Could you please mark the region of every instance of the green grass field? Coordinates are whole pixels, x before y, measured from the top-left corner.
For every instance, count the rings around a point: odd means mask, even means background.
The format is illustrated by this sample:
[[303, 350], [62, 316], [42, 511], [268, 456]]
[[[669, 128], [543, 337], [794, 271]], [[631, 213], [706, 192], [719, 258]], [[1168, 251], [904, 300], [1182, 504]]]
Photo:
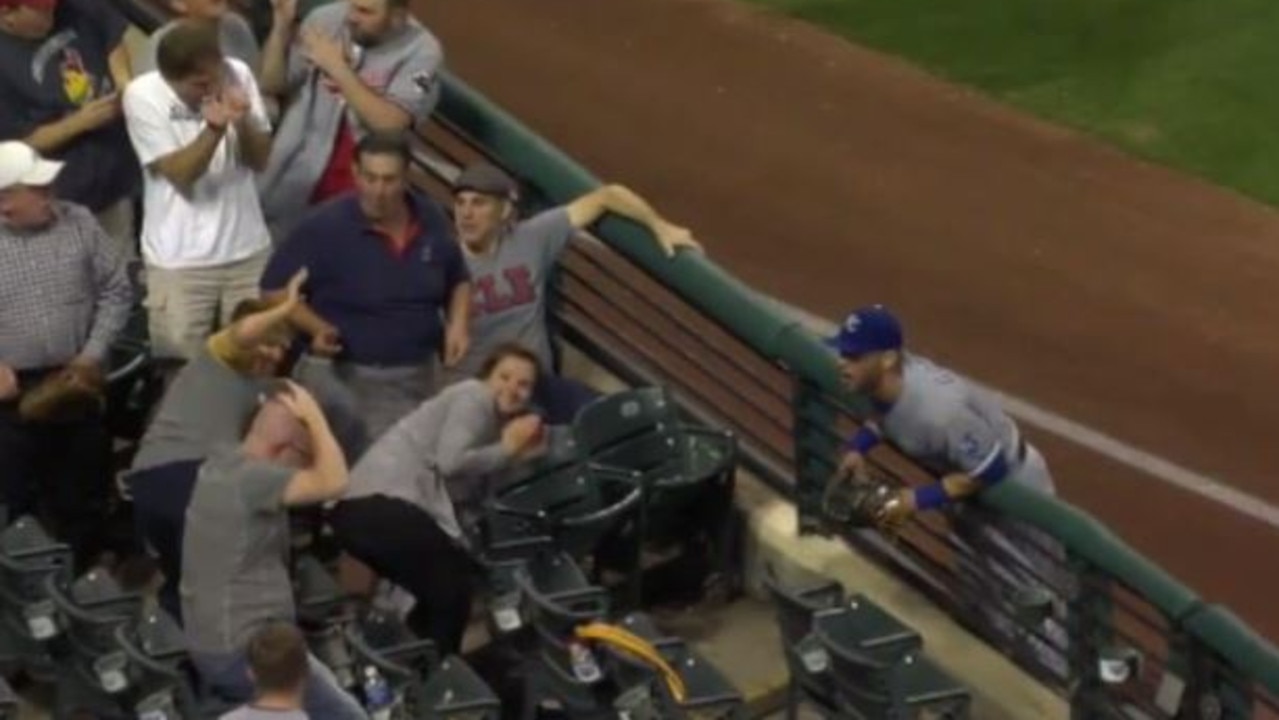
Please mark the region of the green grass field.
[[943, 78], [974, 87], [1029, 112], [1095, 134], [1135, 154], [1188, 171], [1273, 204], [1279, 204], [1279, 0], [749, 0], [828, 28], [857, 42], [904, 58]]

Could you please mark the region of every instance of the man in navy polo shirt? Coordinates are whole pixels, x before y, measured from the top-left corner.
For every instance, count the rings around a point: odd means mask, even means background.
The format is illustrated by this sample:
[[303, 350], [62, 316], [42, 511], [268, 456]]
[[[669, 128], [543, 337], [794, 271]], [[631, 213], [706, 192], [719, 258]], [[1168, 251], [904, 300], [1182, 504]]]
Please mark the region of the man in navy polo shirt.
[[311, 341], [295, 372], [300, 382], [334, 396], [344, 393], [356, 415], [365, 421], [369, 442], [436, 392], [438, 360], [451, 368], [465, 355], [469, 342], [470, 274], [445, 212], [432, 199], [408, 187], [409, 146], [403, 133], [367, 135], [357, 146], [355, 168], [357, 191], [339, 196], [307, 212], [271, 259], [260, 284], [269, 299], [282, 290], [291, 276], [304, 266], [310, 271], [303, 292], [305, 299], [290, 317]]

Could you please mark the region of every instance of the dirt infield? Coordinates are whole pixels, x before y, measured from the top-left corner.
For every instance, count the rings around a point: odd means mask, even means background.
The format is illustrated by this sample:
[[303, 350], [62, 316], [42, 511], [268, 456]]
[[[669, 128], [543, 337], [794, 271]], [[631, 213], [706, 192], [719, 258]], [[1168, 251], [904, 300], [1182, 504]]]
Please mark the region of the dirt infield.
[[[698, 232], [717, 261], [765, 292], [829, 318], [855, 304], [884, 300], [903, 312], [915, 348], [1008, 392], [1273, 502], [1279, 502], [1279, 484], [1268, 475], [1279, 459], [1272, 428], [1279, 427], [1279, 335], [1273, 328], [1272, 281], [1279, 269], [1279, 214], [1172, 172], [1138, 163], [1074, 134], [1027, 118], [893, 61], [811, 29], [724, 0], [466, 0], [422, 0], [418, 14], [443, 39], [450, 67], [603, 177], [626, 182]], [[1248, 562], [1279, 547], [1279, 532], [1058, 438], [1031, 433], [1049, 458], [1064, 494], [1210, 599], [1227, 603], [1272, 638], [1279, 637], [1278, 576]]]

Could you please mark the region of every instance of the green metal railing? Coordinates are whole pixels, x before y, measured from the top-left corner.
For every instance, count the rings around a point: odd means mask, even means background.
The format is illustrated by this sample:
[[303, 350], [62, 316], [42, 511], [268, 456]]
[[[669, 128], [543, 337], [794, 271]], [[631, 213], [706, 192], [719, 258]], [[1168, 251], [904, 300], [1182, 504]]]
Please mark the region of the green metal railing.
[[[1053, 620], [1066, 629], [1066, 643], [1047, 636], [1037, 619], [1018, 624], [1019, 638], [1032, 638], [1049, 651], [1028, 655], [983, 621], [973, 599], [1007, 620], [1019, 614], [1003, 596], [1016, 589], [993, 580], [980, 562], [984, 556], [956, 539], [953, 529], [965, 519], [930, 515], [913, 522], [895, 546], [867, 532], [848, 532], [847, 541], [894, 569], [987, 640], [1008, 650], [1021, 665], [1069, 698], [1075, 718], [1279, 718], [1279, 651], [1224, 609], [1206, 603], [1078, 508], [1013, 483], [983, 493], [966, 522], [1017, 521], [1046, 535], [1056, 554], [1051, 578], [1040, 578], [1060, 602]], [[841, 440], [868, 409], [866, 402], [842, 391], [832, 357], [806, 328], [710, 261], [694, 253], [667, 260], [638, 226], [610, 217], [593, 228], [604, 244], [575, 243], [563, 263], [556, 314], [562, 335], [596, 361], [630, 382], [660, 382], [674, 387], [688, 411], [701, 420], [737, 431], [748, 467], [795, 501], [800, 517], [799, 532], [816, 532], [821, 491], [836, 459]], [[529, 191], [532, 207], [561, 203], [599, 186], [599, 179], [458, 78], [448, 74], [434, 122], [422, 132], [424, 186], [436, 191], [449, 186], [436, 164], [453, 166], [482, 155], [515, 173]], [[117, 0], [137, 25], [150, 30], [165, 16], [153, 0]], [[1140, 660], [1127, 682], [1104, 682], [1098, 666], [1134, 651]], [[876, 452], [875, 464], [911, 483], [924, 479], [923, 472], [896, 454]], [[1059, 658], [1066, 670], [1045, 667], [1042, 655]], [[1018, 565], [1016, 557], [1001, 556], [1002, 564]]]
[[[1072, 697], [1075, 718], [1126, 717], [1135, 710], [1153, 717], [1211, 717], [1218, 708], [1224, 717], [1279, 717], [1279, 652], [1225, 610], [1208, 604], [1123, 542], [1091, 516], [1064, 502], [1015, 484], [1005, 484], [980, 496], [987, 511], [1037, 528], [1065, 548], [1065, 563], [1077, 587], [1064, 612], [1070, 643], [1061, 650], [1072, 668], [1069, 678], [1044, 678]], [[668, 261], [638, 226], [613, 218], [599, 224], [596, 236], [750, 349], [790, 375], [794, 384], [792, 429], [793, 497], [800, 507], [803, 530], [813, 530], [820, 491], [830, 473], [842, 433], [831, 432], [842, 422], [865, 414], [865, 400], [847, 396], [839, 384], [833, 358], [808, 330], [710, 261], [692, 253]], [[448, 77], [438, 116], [552, 202], [564, 202], [601, 185], [597, 178], [456, 77]], [[1103, 682], [1097, 667], [1104, 660], [1123, 659], [1125, 650], [1138, 650], [1137, 675], [1125, 684]]]

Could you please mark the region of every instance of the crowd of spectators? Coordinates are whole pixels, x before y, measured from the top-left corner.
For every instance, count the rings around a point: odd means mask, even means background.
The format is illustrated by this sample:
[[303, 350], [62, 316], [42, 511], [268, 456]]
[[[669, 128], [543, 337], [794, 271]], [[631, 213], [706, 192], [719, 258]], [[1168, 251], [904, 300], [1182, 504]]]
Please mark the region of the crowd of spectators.
[[[646, 226], [668, 254], [698, 244], [627, 188], [612, 185], [522, 220], [518, 182], [496, 167], [481, 163], [463, 169], [450, 198], [435, 198], [410, 186], [411, 131], [429, 119], [441, 93], [442, 44], [397, 0], [337, 0], [299, 17], [296, 0], [274, 0], [250, 22], [225, 0], [170, 0], [174, 17], [132, 55], [125, 44], [127, 24], [107, 0], [0, 0], [0, 497], [10, 519], [32, 514], [74, 549], [77, 572], [142, 547], [159, 562], [161, 604], [181, 623], [205, 685], [230, 702], [257, 701], [237, 718], [283, 709], [325, 719], [365, 716], [297, 637], [288, 562], [291, 509], [323, 506], [349, 562], [408, 591], [415, 600], [409, 626], [448, 653], [458, 650], [470, 607], [468, 528], [494, 474], [535, 457], [546, 447], [547, 426], [566, 423], [594, 394], [559, 374], [547, 313], [552, 271], [574, 234], [610, 211]], [[167, 387], [119, 485], [127, 487], [136, 532], [122, 548], [105, 532], [104, 509], [121, 503], [103, 414], [62, 422], [33, 422], [18, 411], [22, 396], [48, 377], [71, 375], [100, 383], [109, 366], [109, 351], [140, 306], [152, 356], [164, 371]]]

